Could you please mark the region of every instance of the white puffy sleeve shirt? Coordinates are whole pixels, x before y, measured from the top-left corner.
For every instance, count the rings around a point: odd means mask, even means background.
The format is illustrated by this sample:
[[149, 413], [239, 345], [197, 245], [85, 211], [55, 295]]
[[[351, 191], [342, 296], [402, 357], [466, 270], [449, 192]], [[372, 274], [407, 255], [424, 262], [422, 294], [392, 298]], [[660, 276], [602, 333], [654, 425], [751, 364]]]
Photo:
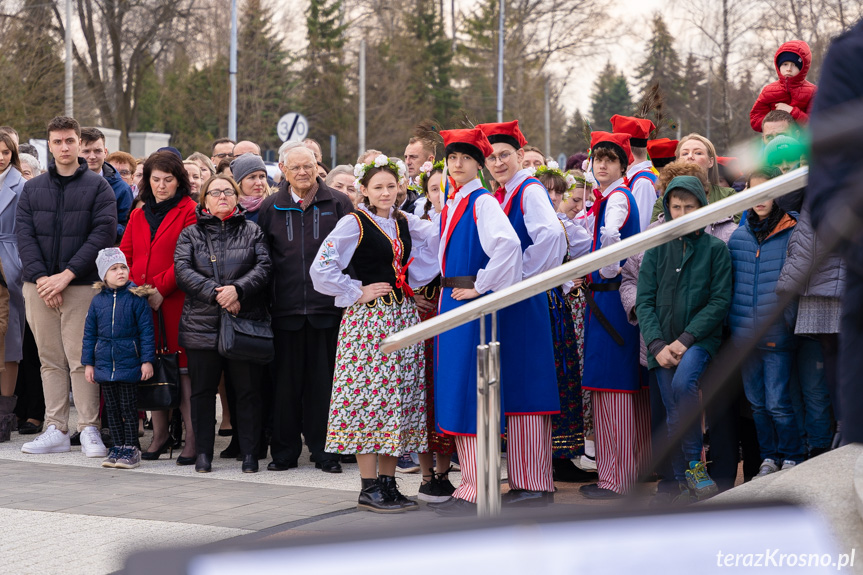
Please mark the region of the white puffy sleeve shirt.
[[[538, 184], [531, 184], [525, 187], [522, 200], [525, 226], [533, 244], [523, 252], [523, 279], [531, 277], [560, 265], [567, 250], [565, 235], [557, 218], [546, 189]], [[524, 180], [532, 174], [526, 170], [520, 170], [506, 186], [506, 196], [503, 203], [506, 204]]]
[[[362, 282], [352, 278], [344, 272], [353, 257], [360, 239], [360, 227], [355, 215], [348, 215], [339, 220], [332, 232], [323, 241], [318, 256], [310, 268], [310, 274], [315, 290], [326, 295], [333, 296], [337, 307], [349, 307], [358, 301], [362, 295]], [[414, 258], [408, 269], [408, 282], [411, 287], [419, 287], [425, 285], [437, 276], [440, 272], [437, 256], [439, 241], [437, 221], [422, 220], [414, 215], [403, 212], [408, 221], [412, 246], [409, 258]], [[393, 217], [384, 218], [370, 213], [363, 204], [357, 208], [366, 211], [390, 238], [397, 237], [397, 223]]]
[[[478, 271], [474, 288], [481, 294], [490, 291], [498, 291], [516, 283], [522, 279], [522, 254], [519, 238], [497, 200], [489, 194], [484, 193], [475, 201], [475, 208], [480, 245], [490, 259], [486, 267]], [[482, 187], [480, 181], [476, 179], [462, 187], [456, 195], [448, 200], [447, 220], [443, 222], [444, 228], [443, 237], [447, 237], [449, 230], [452, 225], [457, 204], [463, 198]], [[443, 257], [446, 246], [442, 240], [439, 245], [439, 261], [443, 263]], [[471, 217], [469, 213], [463, 217]]]

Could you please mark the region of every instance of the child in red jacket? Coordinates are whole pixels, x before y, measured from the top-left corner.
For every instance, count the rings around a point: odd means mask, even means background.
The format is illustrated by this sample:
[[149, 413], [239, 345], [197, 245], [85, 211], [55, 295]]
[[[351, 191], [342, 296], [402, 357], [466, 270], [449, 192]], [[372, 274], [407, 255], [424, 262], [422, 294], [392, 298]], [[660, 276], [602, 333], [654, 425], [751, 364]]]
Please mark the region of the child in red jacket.
[[785, 43], [777, 50], [774, 61], [779, 80], [766, 85], [757, 99], [750, 113], [750, 122], [753, 129], [758, 132], [762, 132], [762, 123], [766, 115], [774, 109], [789, 112], [799, 125], [807, 122], [811, 105], [817, 87], [805, 79], [811, 64], [811, 52], [809, 46], [803, 41], [796, 40]]

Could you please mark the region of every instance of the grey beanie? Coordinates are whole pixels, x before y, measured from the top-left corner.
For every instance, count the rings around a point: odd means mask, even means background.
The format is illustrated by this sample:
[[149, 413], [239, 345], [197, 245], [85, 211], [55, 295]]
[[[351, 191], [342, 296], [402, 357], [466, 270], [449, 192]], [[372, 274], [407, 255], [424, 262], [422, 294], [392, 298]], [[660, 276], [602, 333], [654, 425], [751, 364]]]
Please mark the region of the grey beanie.
[[96, 263], [100, 280], [104, 281], [107, 271], [114, 265], [120, 263], [127, 265], [127, 261], [123, 252], [118, 248], [113, 247], [103, 249], [99, 252], [96, 259]]
[[266, 166], [260, 156], [250, 153], [245, 153], [234, 159], [230, 165], [232, 175], [235, 182], [240, 183], [244, 178], [253, 173], [259, 171], [266, 173]]

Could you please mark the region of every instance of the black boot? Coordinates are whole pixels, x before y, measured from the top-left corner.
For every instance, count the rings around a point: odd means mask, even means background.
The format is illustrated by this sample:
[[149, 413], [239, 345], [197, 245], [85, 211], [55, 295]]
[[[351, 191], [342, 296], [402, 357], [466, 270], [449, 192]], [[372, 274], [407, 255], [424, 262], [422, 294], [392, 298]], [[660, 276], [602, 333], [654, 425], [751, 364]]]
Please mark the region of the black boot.
[[195, 471], [201, 473], [207, 473], [211, 471], [212, 455], [202, 453], [198, 455], [195, 464]]
[[372, 479], [368, 479], [362, 478], [362, 489], [358, 499], [357, 508], [364, 509], [378, 513], [401, 513], [405, 511], [405, 508], [391, 498], [388, 492], [383, 487], [380, 478]]
[[258, 458], [254, 455], [243, 455], [242, 472], [245, 473], [257, 473], [259, 469]]
[[169, 431], [171, 446], [176, 449], [181, 449], [183, 442], [183, 422], [182, 415], [178, 407], [172, 411], [172, 418], [169, 427]]
[[17, 396], [0, 396], [0, 442], [5, 442], [10, 440], [12, 430], [17, 430], [18, 426], [17, 417], [14, 412], [17, 401]]
[[417, 502], [409, 499], [399, 492], [396, 484], [396, 480], [394, 476], [379, 475], [379, 480], [383, 489], [387, 492], [391, 499], [400, 505], [404, 510], [416, 510], [420, 507]]

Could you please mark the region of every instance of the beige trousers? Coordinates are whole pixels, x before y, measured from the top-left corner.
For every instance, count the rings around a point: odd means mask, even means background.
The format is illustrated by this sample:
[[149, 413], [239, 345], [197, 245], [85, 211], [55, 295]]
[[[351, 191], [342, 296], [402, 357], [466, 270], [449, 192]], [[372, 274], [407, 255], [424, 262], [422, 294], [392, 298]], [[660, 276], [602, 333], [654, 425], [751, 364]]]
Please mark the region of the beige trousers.
[[68, 429], [70, 380], [78, 417], [77, 430], [81, 431], [88, 426], [99, 426], [99, 412], [100, 386], [86, 382], [84, 368], [81, 363], [84, 326], [90, 303], [96, 292], [91, 286], [70, 285], [62, 292], [63, 302], [59, 309], [49, 308], [39, 296], [35, 283], [25, 282], [23, 288], [26, 317], [31, 328], [38, 348], [46, 409], [45, 426], [52, 425], [65, 433]]

